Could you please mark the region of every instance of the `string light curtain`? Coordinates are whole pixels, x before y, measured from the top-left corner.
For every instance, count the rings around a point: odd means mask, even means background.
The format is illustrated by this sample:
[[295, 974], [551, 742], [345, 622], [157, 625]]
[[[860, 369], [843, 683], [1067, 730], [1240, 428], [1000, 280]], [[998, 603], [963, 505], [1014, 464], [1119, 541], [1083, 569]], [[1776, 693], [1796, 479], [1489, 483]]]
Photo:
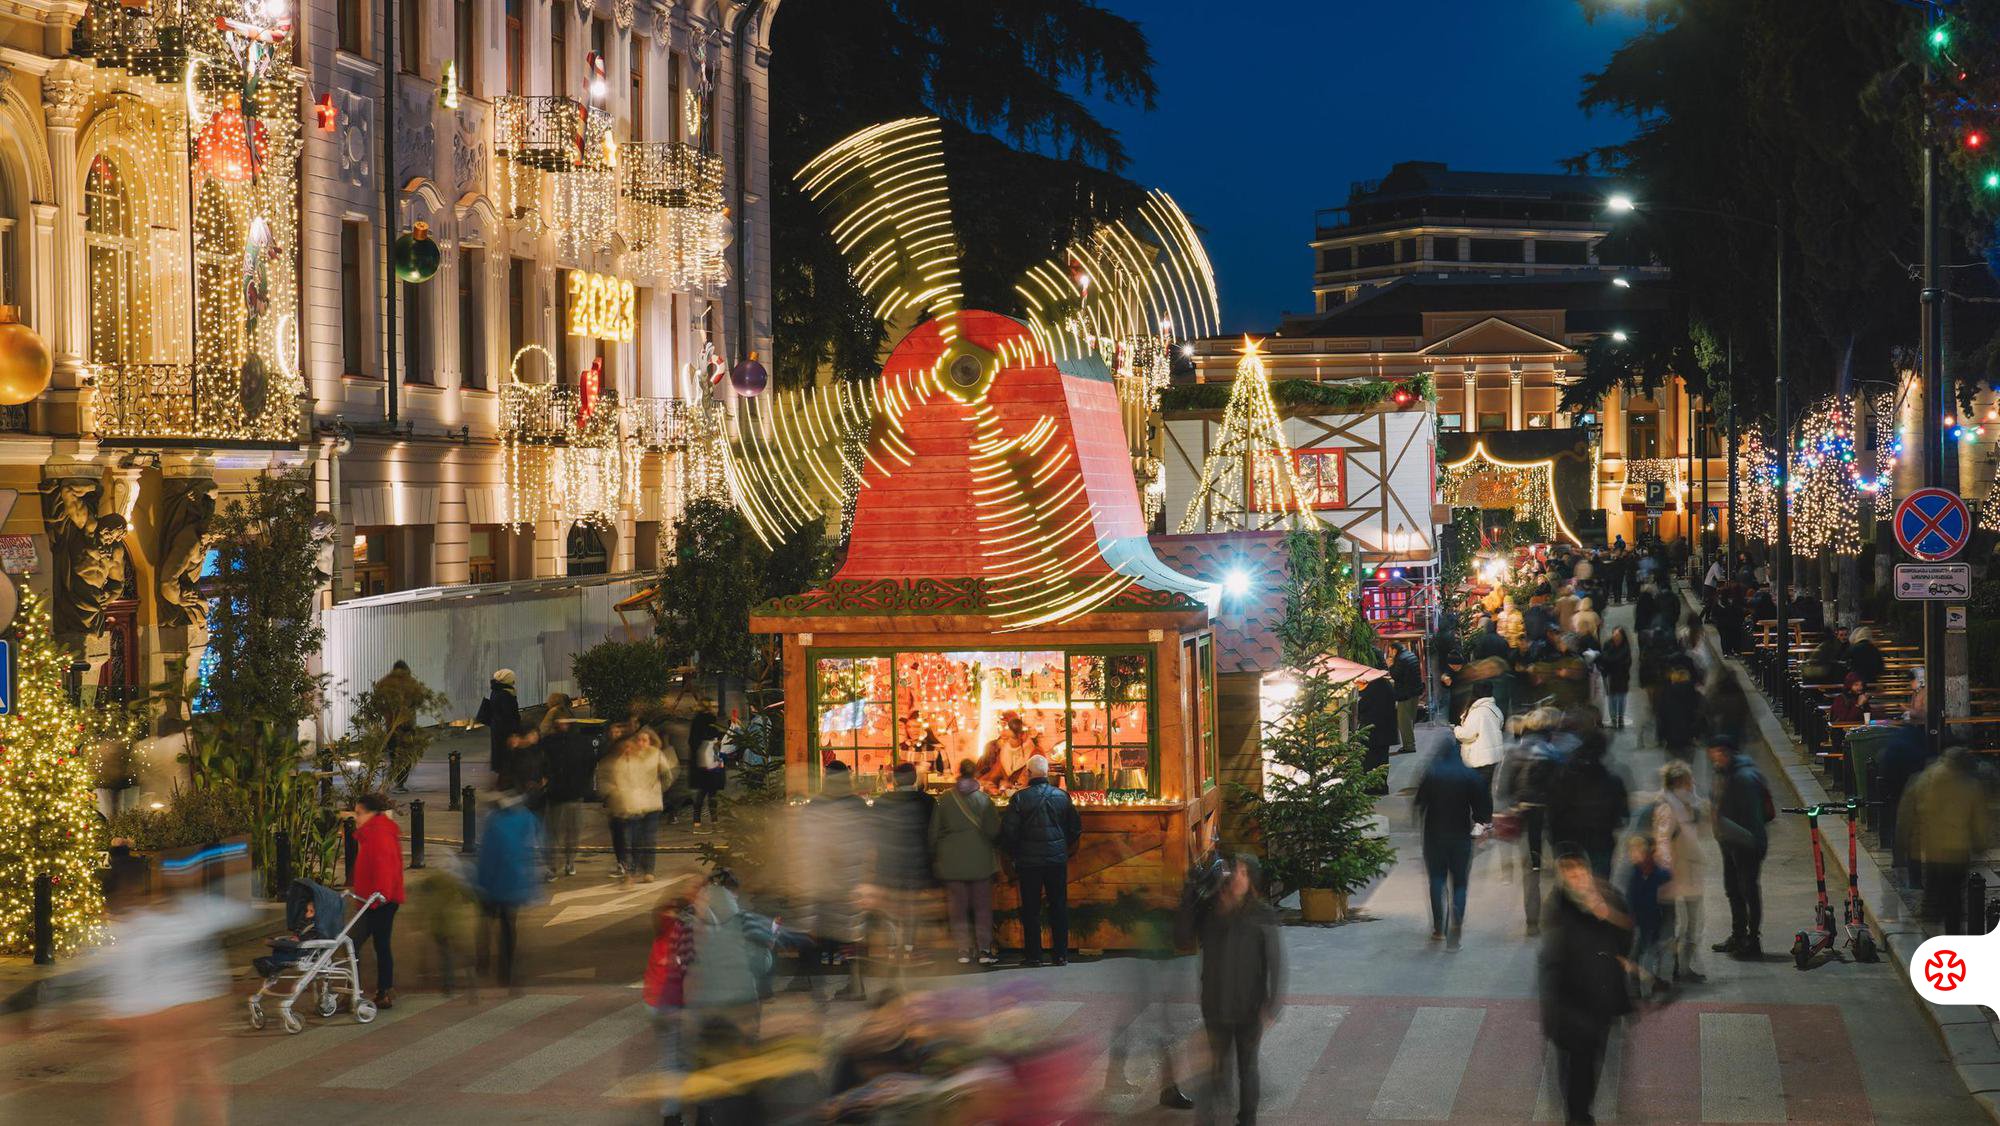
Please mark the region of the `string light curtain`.
[[1531, 523], [1549, 538], [1561, 537], [1580, 546], [1580, 541], [1562, 518], [1556, 501], [1553, 458], [1530, 462], [1513, 462], [1493, 456], [1481, 439], [1464, 458], [1438, 467], [1438, 485], [1443, 504], [1455, 508], [1512, 510], [1517, 520]]

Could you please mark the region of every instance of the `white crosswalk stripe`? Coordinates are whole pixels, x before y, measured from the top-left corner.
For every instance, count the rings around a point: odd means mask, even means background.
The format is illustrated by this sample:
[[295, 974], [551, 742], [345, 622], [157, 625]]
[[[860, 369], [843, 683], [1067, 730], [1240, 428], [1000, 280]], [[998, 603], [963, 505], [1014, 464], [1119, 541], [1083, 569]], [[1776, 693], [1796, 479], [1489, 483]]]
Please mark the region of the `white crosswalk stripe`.
[[1417, 1009], [1378, 1091], [1371, 1113], [1376, 1119], [1441, 1121], [1448, 1120], [1486, 1012], [1483, 1008], [1443, 1007], [1428, 1006]]
[[573, 995], [531, 994], [513, 998], [463, 1021], [457, 1022], [378, 1058], [323, 1081], [322, 1087], [356, 1087], [381, 1090], [394, 1089], [423, 1071], [476, 1048], [544, 1014], [576, 1001]]
[[1261, 1058], [1262, 1108], [1272, 1112], [1288, 1111], [1314, 1072], [1331, 1039], [1349, 1012], [1346, 1006], [1292, 1004], [1283, 1009], [1277, 1022], [1264, 1034]]
[[[222, 1067], [222, 1081], [230, 1086], [253, 1083], [308, 1060], [338, 1058], [338, 1050], [382, 1029], [411, 1018], [444, 1002], [444, 998], [437, 995], [416, 995], [399, 1000], [393, 1009], [381, 1013], [370, 1024], [360, 1024], [345, 1010], [325, 1022], [308, 1016], [305, 1031], [290, 1036], [278, 1030], [274, 1010], [266, 1029], [250, 1035], [269, 1041], [268, 1045], [254, 1048], [237, 1055]], [[236, 1042], [230, 1042], [223, 1050], [233, 1050]]]
[[1725, 1013], [1709, 1012], [1700, 1014], [1701, 1116], [1704, 1122], [1733, 1123], [1783, 1122], [1787, 1117], [1782, 1077], [1769, 1016], [1759, 1013]]
[[607, 1015], [511, 1063], [506, 1064], [464, 1087], [467, 1092], [494, 1094], [526, 1094], [620, 1046], [650, 1024], [650, 1017], [646, 1006], [634, 1004]]

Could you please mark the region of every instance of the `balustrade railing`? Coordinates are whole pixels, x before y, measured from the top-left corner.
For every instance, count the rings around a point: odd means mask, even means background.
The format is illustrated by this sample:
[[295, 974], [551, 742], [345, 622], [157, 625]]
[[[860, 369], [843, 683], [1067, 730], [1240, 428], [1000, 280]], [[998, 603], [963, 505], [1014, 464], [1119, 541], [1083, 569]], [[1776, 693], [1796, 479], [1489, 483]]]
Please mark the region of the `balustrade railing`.
[[96, 431], [101, 439], [116, 441], [206, 441], [255, 444], [292, 445], [300, 439], [299, 393], [302, 389], [268, 373], [222, 364], [157, 363], [97, 364], [91, 373], [97, 391], [95, 401]]

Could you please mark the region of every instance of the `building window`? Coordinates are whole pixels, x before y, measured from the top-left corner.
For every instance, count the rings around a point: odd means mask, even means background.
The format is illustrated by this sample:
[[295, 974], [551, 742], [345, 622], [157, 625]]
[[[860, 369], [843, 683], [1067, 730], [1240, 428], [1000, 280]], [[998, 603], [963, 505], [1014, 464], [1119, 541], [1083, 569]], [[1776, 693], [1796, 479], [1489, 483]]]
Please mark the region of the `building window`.
[[421, 74], [423, 5], [411, 0], [401, 0], [397, 9], [398, 21], [397, 36], [401, 70], [406, 73]]
[[601, 575], [608, 572], [609, 555], [598, 528], [588, 524], [578, 523], [571, 527], [567, 541], [567, 574], [571, 576]]
[[476, 247], [462, 247], [457, 271], [458, 301], [457, 307], [459, 360], [462, 387], [483, 390], [488, 388], [485, 353], [484, 292], [486, 286], [484, 249]]
[[1394, 247], [1392, 243], [1383, 242], [1364, 245], [1354, 248], [1356, 266], [1362, 268], [1383, 266], [1392, 264], [1394, 259]]
[[0, 179], [0, 304], [23, 304], [18, 298], [19, 289], [16, 279], [16, 255], [21, 244], [16, 233], [17, 216], [14, 201], [4, 181]]
[[575, 355], [568, 327], [567, 305], [569, 290], [569, 270], [557, 269], [555, 277], [555, 289], [557, 304], [555, 333], [557, 344], [555, 359], [557, 369], [552, 381], [566, 385], [577, 368], [573, 361]]
[[1528, 412], [1525, 419], [1526, 425], [1529, 429], [1549, 429], [1553, 424], [1553, 417], [1551, 412]]
[[[608, 46], [610, 25], [606, 19], [595, 18], [590, 21], [590, 50], [596, 54], [608, 71], [611, 63]], [[585, 75], [587, 83], [595, 78], [594, 74]]]
[[475, 584], [499, 582], [497, 546], [501, 536], [501, 531], [498, 525], [475, 525], [469, 532], [468, 555], [469, 581]]
[[525, 60], [525, 33], [521, 8], [522, 0], [506, 0], [506, 40], [505, 44], [506, 82], [507, 93], [518, 96], [525, 93], [526, 85]]
[[645, 61], [648, 45], [646, 38], [635, 33], [630, 39], [629, 78], [629, 98], [628, 113], [630, 124], [630, 136], [636, 139], [646, 139], [647, 108], [645, 98]]
[[1455, 236], [1434, 236], [1432, 240], [1433, 247], [1432, 256], [1434, 260], [1449, 262], [1455, 262], [1460, 260], [1459, 247], [1459, 239]]
[[427, 385], [435, 383], [435, 377], [431, 344], [433, 311], [431, 307], [430, 288], [427, 283], [405, 283], [400, 283], [403, 317], [403, 376], [406, 383]]
[[668, 93], [670, 126], [667, 139], [675, 141], [685, 141], [683, 125], [685, 114], [683, 104], [683, 60], [679, 51], [669, 53]]
[[508, 343], [509, 347], [507, 361], [510, 371], [520, 353], [532, 340], [530, 320], [531, 315], [529, 298], [532, 262], [522, 258], [511, 258], [509, 262], [508, 294], [509, 312]]
[[551, 48], [550, 93], [560, 96], [568, 96], [570, 92], [567, 62], [567, 31], [570, 20], [568, 4], [559, 2], [551, 5], [550, 13], [551, 27]]
[[1516, 239], [1490, 239], [1474, 238], [1470, 240], [1471, 260], [1477, 262], [1506, 263], [1518, 263], [1524, 261], [1524, 242]]
[[1346, 508], [1344, 450], [1319, 448], [1294, 450], [1295, 464], [1303, 501], [1311, 508], [1317, 510]]
[[1463, 415], [1459, 413], [1439, 413], [1438, 418], [1438, 426], [1440, 430], [1451, 431], [1463, 431]]
[[387, 527], [356, 528], [353, 543], [353, 586], [356, 597], [364, 597], [386, 593], [390, 591], [392, 529]]
[[697, 140], [698, 146], [702, 152], [712, 154], [717, 152], [716, 115], [717, 102], [715, 85], [712, 75], [704, 74], [701, 82], [699, 134]]
[[1398, 244], [1398, 257], [1401, 262], [1414, 262], [1419, 258], [1418, 247], [1418, 238], [1404, 238]]
[[358, 221], [344, 221], [341, 228], [340, 251], [340, 307], [343, 374], [366, 375], [371, 367], [365, 335], [366, 313], [365, 301], [368, 239], [365, 224]]
[[1509, 428], [1508, 416], [1502, 412], [1480, 412], [1478, 416], [1478, 428], [1483, 431], [1500, 430], [1505, 430]]
[[364, 55], [366, 14], [363, 0], [340, 0], [337, 4], [337, 46], [340, 51], [359, 56]]
[[119, 166], [102, 154], [92, 161], [84, 189], [85, 233], [89, 280], [90, 358], [93, 363], [133, 362], [140, 358], [145, 293], [141, 259], [140, 226]]
[[1660, 458], [1660, 434], [1658, 414], [1651, 410], [1627, 412], [1627, 441], [1625, 455], [1629, 458]]
[[454, 23], [454, 64], [458, 90], [473, 94], [478, 92], [475, 79], [479, 54], [477, 27], [477, 5], [469, 0], [456, 0]]
[[1537, 240], [1535, 244], [1535, 256], [1538, 263], [1565, 265], [1588, 265], [1588, 244], [1580, 241]]

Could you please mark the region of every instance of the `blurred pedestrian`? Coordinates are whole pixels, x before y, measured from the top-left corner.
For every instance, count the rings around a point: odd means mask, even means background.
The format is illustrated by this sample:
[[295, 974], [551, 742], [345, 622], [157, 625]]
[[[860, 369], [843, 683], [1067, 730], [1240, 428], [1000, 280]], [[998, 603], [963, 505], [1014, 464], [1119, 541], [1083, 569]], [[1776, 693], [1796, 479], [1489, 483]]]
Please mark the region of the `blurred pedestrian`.
[[1731, 917], [1731, 936], [1711, 946], [1712, 950], [1749, 962], [1761, 959], [1761, 869], [1768, 847], [1767, 823], [1775, 817], [1775, 806], [1763, 777], [1747, 754], [1740, 753], [1732, 740], [1721, 738], [1712, 740], [1707, 752], [1714, 772], [1713, 830], [1721, 851], [1724, 881]]
[[1415, 749], [1414, 727], [1417, 710], [1424, 693], [1422, 664], [1408, 642], [1402, 639], [1391, 639], [1389, 646], [1389, 668], [1396, 698], [1398, 742], [1404, 752]]
[[654, 881], [655, 837], [664, 802], [663, 793], [672, 783], [675, 771], [650, 730], [643, 728], [622, 740], [597, 768], [596, 785], [608, 815], [622, 829], [613, 846], [624, 845], [617, 858], [621, 879], [634, 878], [645, 884]]
[[1641, 973], [1639, 984], [1642, 996], [1650, 989], [1665, 989], [1672, 979], [1670, 940], [1675, 921], [1672, 904], [1663, 892], [1672, 878], [1672, 872], [1661, 862], [1651, 833], [1638, 833], [1627, 838], [1624, 894], [1633, 919], [1634, 935], [1631, 958]]
[[1579, 599], [1577, 609], [1572, 618], [1572, 631], [1581, 639], [1584, 648], [1596, 649], [1603, 627], [1602, 618], [1595, 608], [1595, 601], [1588, 597]]
[[[768, 947], [753, 939], [752, 932], [761, 923], [743, 911], [727, 876], [707, 882], [694, 897], [690, 914], [693, 932], [692, 955], [685, 972], [684, 993], [686, 1020], [682, 1040], [695, 1072], [724, 1067], [748, 1055], [759, 1034], [761, 981], [768, 968]], [[695, 1121], [749, 1121], [715, 1113], [716, 1107], [695, 1105]]]
[[1235, 858], [1199, 931], [1201, 962], [1200, 1006], [1210, 1051], [1208, 1082], [1204, 1094], [1208, 1121], [1220, 1120], [1233, 1059], [1237, 1090], [1237, 1124], [1254, 1125], [1260, 1097], [1258, 1054], [1263, 1033], [1278, 1018], [1283, 996], [1283, 960], [1276, 913], [1262, 897], [1257, 860], [1246, 854]]
[[371, 941], [375, 958], [376, 988], [373, 996], [378, 1008], [393, 1008], [394, 998], [393, 926], [397, 912], [405, 899], [400, 829], [390, 813], [394, 805], [385, 794], [371, 793], [359, 795], [354, 804], [356, 859], [351, 891], [364, 900], [378, 892], [383, 900], [364, 911], [351, 936], [357, 950]]
[[1693, 770], [1687, 763], [1669, 762], [1662, 769], [1662, 795], [1653, 808], [1652, 834], [1657, 857], [1671, 875], [1661, 893], [1673, 908], [1672, 975], [1674, 981], [1700, 983], [1706, 979], [1695, 967], [1703, 923], [1703, 886], [1706, 867], [1699, 827], [1710, 816], [1707, 802], [1695, 792]]
[[[1630, 816], [1628, 791], [1622, 779], [1605, 763], [1605, 743], [1600, 731], [1592, 731], [1576, 712], [1564, 719], [1564, 731], [1576, 744], [1554, 772], [1548, 795], [1548, 833], [1551, 841], [1581, 850], [1599, 879], [1609, 879], [1619, 834]], [[1594, 711], [1586, 718], [1595, 721]]]
[[112, 1120], [148, 1126], [174, 1126], [181, 1101], [192, 1098], [207, 1126], [224, 1126], [229, 1120], [230, 1093], [217, 1066], [215, 1030], [222, 1018], [214, 1003], [230, 991], [230, 972], [218, 941], [220, 935], [253, 917], [247, 904], [199, 890], [200, 869], [190, 868], [178, 874], [162, 870], [163, 886], [157, 892], [146, 888], [146, 875], [115, 881], [107, 897], [109, 939], [82, 956], [75, 980], [90, 996], [129, 1063], [131, 1106]]
[[[719, 822], [719, 798], [727, 784], [727, 767], [721, 756], [724, 732], [718, 724], [714, 713], [705, 708], [695, 714], [690, 723], [688, 738], [693, 805], [692, 810], [693, 831], [700, 834], [712, 831]], [[704, 828], [703, 817], [704, 807], [709, 815], [708, 825]]]
[[1462, 721], [1453, 730], [1462, 761], [1478, 775], [1484, 787], [1491, 793], [1496, 770], [1505, 753], [1504, 721], [1497, 704], [1491, 697], [1491, 682], [1481, 681], [1472, 685], [1468, 692], [1471, 702]]
[[[443, 993], [447, 998], [454, 994], [458, 972], [470, 964], [467, 960], [474, 946], [478, 897], [465, 872], [455, 858], [448, 854], [412, 878], [406, 910], [420, 932], [429, 937], [431, 954], [436, 959]], [[477, 977], [469, 976], [470, 996], [477, 998]]]
[[[1446, 940], [1448, 949], [1457, 950], [1460, 944], [1467, 896], [1474, 827], [1492, 821], [1491, 783], [1463, 763], [1457, 738], [1442, 737], [1435, 739], [1430, 761], [1426, 763], [1415, 793], [1414, 806], [1422, 826], [1424, 863], [1428, 880], [1432, 941]], [[1451, 895], [1447, 909], [1447, 883]]]
[[1547, 835], [1547, 806], [1550, 788], [1562, 758], [1553, 740], [1562, 715], [1553, 708], [1539, 708], [1518, 718], [1516, 737], [1508, 744], [1495, 784], [1495, 809], [1504, 810], [1521, 845], [1526, 929], [1529, 936], [1538, 935], [1540, 915], [1544, 904], [1540, 882], [1546, 846], [1554, 842]]
[[573, 876], [579, 847], [584, 805], [594, 798], [594, 777], [597, 765], [590, 740], [572, 728], [542, 740], [546, 834], [550, 850], [546, 863], [548, 875]]
[[1704, 720], [1700, 687], [1694, 670], [1688, 662], [1676, 656], [1667, 660], [1653, 703], [1657, 732], [1661, 745], [1671, 759], [1689, 762], [1693, 760], [1696, 744], [1703, 734]]
[[500, 985], [512, 988], [516, 983], [517, 919], [519, 911], [536, 900], [541, 885], [536, 872], [541, 849], [539, 824], [520, 793], [512, 790], [501, 793], [487, 814], [479, 835], [474, 883], [486, 922], [482, 927], [476, 963], [482, 973], [488, 964], [488, 931], [497, 932], [496, 978]]
[[511, 749], [510, 740], [521, 732], [523, 728], [516, 692], [516, 675], [512, 669], [501, 668], [493, 673], [488, 694], [481, 704], [475, 718], [476, 722], [488, 727], [490, 751], [489, 768], [497, 778], [502, 771]]
[[1921, 864], [1924, 914], [1943, 934], [1966, 934], [1966, 876], [1972, 861], [1986, 850], [1989, 838], [1986, 788], [1976, 773], [1971, 752], [1963, 746], [1950, 746], [1912, 782], [1903, 798], [1899, 819], [1910, 855]]
[[684, 1044], [686, 975], [693, 958], [694, 932], [690, 899], [674, 896], [657, 905], [653, 914], [653, 938], [642, 983], [642, 999], [651, 1012], [664, 1088], [660, 1109], [663, 1126], [680, 1126], [683, 1121], [681, 1091], [690, 1067]]
[[399, 659], [394, 662], [390, 671], [373, 684], [371, 691], [385, 727], [384, 763], [393, 775], [393, 787], [396, 792], [407, 792], [407, 778], [415, 764], [415, 755], [409, 748], [415, 736], [418, 709], [430, 694], [429, 689], [415, 677], [406, 661]]
[[933, 887], [929, 842], [933, 799], [919, 787], [916, 762], [897, 762], [891, 774], [892, 788], [877, 798], [873, 808], [876, 833], [875, 852], [876, 864], [875, 881], [885, 897], [885, 912], [891, 925], [891, 955], [906, 961], [915, 959], [921, 919]]
[[1726, 667], [1716, 666], [1708, 675], [1700, 706], [1706, 729], [1711, 737], [1725, 737], [1741, 747], [1750, 738], [1753, 724], [1750, 701], [1739, 679]]
[[979, 788], [974, 760], [966, 758], [960, 761], [956, 783], [933, 804], [927, 833], [936, 876], [945, 883], [948, 921], [959, 965], [971, 964], [975, 957], [981, 966], [998, 963], [993, 940], [992, 903], [992, 879], [999, 866], [996, 846], [1000, 831], [1000, 814], [993, 801]]
[[1872, 629], [1864, 626], [1853, 630], [1846, 656], [1849, 673], [1859, 674], [1866, 683], [1873, 684], [1881, 680], [1886, 670], [1886, 659], [1874, 643]]
[[873, 840], [870, 830], [870, 809], [853, 791], [852, 772], [839, 760], [827, 764], [822, 773], [820, 794], [795, 812], [794, 848], [791, 869], [795, 893], [803, 908], [802, 925], [813, 937], [813, 949], [802, 954], [808, 973], [844, 968], [848, 982], [833, 999], [866, 999], [861, 963], [856, 948], [863, 937], [864, 919], [861, 903], [873, 874]]
[[1620, 729], [1624, 727], [1629, 693], [1633, 656], [1629, 636], [1623, 626], [1613, 628], [1598, 654], [1596, 666], [1603, 683], [1611, 728]]
[[1387, 765], [1390, 753], [1397, 740], [1398, 711], [1393, 682], [1389, 676], [1377, 672], [1366, 679], [1356, 700], [1356, 722], [1366, 729], [1366, 750], [1364, 756], [1364, 767], [1371, 770]]
[[1907, 706], [1898, 717], [1877, 756], [1880, 783], [1883, 821], [1880, 829], [1882, 838], [1890, 842], [1892, 866], [1913, 887], [1922, 887], [1921, 867], [1910, 852], [1906, 834], [1901, 831], [1900, 824], [1903, 798], [1909, 786], [1933, 761], [1930, 741], [1923, 725], [1922, 712]]
[[1632, 943], [1632, 924], [1623, 899], [1593, 872], [1590, 860], [1577, 852], [1567, 852], [1557, 860], [1559, 883], [1544, 911], [1544, 926], [1537, 960], [1541, 1018], [1544, 1034], [1556, 1051], [1558, 1080], [1564, 1099], [1566, 1119], [1571, 1124], [1594, 1124], [1592, 1109], [1612, 1025], [1631, 1008], [1627, 984], [1627, 953]]
[[1068, 943], [1067, 864], [1081, 842], [1082, 823], [1068, 794], [1048, 781], [1049, 761], [1038, 753], [1028, 760], [1029, 784], [1011, 798], [1002, 819], [1001, 839], [1013, 862], [1020, 893], [1025, 966], [1040, 967], [1043, 955], [1041, 920], [1044, 900], [1048, 910], [1053, 964], [1067, 965]]

